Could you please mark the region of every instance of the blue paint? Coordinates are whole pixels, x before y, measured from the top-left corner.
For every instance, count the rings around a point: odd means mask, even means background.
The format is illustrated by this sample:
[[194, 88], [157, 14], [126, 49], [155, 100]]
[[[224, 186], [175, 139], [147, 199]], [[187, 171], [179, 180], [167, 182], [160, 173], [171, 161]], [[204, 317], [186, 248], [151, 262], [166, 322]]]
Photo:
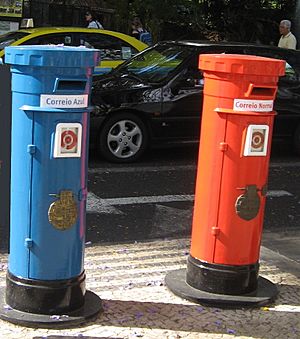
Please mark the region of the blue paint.
[[[25, 279], [52, 280], [69, 279], [77, 276], [83, 272], [83, 265], [85, 234], [85, 213], [86, 199], [82, 199], [86, 190], [87, 176], [87, 165], [89, 112], [90, 108], [69, 108], [61, 109], [40, 107], [40, 94], [61, 95], [90, 94], [92, 77], [94, 66], [98, 64], [98, 52], [90, 49], [71, 47], [43, 46], [18, 46], [5, 48], [6, 62], [11, 65], [12, 79], [12, 124], [11, 187], [11, 216], [10, 239], [9, 271], [14, 275]], [[83, 132], [81, 158], [54, 158], [52, 145], [57, 123], [81, 123]], [[59, 230], [49, 223], [48, 216], [49, 207], [58, 198], [52, 195], [64, 190], [72, 190], [77, 206], [78, 214], [77, 223], [67, 230]]]

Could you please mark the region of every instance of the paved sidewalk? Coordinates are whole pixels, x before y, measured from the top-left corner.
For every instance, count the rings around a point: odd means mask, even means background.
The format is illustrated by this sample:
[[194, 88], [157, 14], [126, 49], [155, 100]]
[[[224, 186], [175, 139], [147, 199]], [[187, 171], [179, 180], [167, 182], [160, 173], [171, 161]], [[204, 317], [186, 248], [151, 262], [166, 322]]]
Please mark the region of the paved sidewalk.
[[[265, 277], [278, 285], [279, 295], [274, 304], [267, 307], [255, 309], [223, 309], [202, 306], [182, 299], [176, 296], [168, 290], [164, 283], [166, 272], [180, 268], [186, 268], [186, 260], [189, 250], [189, 239], [160, 240], [127, 244], [95, 245], [91, 244], [86, 247], [85, 266], [87, 277], [87, 288], [100, 296], [104, 306], [104, 312], [98, 316], [96, 320], [76, 328], [56, 330], [52, 329], [36, 329], [17, 326], [0, 320], [0, 338], [33, 338], [66, 339], [77, 338], [89, 339], [120, 338], [151, 338], [155, 339], [174, 338], [260, 338], [273, 339], [300, 338], [300, 264], [295, 261], [262, 246], [260, 275]], [[7, 268], [7, 255], [1, 255], [0, 286], [5, 286], [5, 276]], [[268, 238], [264, 244], [268, 246]], [[300, 245], [300, 235], [298, 239]]]

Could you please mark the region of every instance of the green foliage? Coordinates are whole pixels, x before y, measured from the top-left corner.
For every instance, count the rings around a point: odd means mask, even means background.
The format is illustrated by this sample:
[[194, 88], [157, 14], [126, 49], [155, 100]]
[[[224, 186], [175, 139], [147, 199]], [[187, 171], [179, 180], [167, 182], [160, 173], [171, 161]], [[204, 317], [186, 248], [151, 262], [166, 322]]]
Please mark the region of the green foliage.
[[130, 25], [131, 19], [135, 16], [139, 16], [144, 24], [152, 33], [155, 41], [163, 39], [176, 39], [180, 38], [241, 41], [247, 42], [258, 41], [265, 43], [275, 43], [278, 38], [278, 25], [279, 21], [285, 18], [292, 20], [296, 17], [296, 0], [186, 0], [106, 0], [107, 6], [116, 9], [114, 28], [122, 31], [126, 33], [130, 33]]

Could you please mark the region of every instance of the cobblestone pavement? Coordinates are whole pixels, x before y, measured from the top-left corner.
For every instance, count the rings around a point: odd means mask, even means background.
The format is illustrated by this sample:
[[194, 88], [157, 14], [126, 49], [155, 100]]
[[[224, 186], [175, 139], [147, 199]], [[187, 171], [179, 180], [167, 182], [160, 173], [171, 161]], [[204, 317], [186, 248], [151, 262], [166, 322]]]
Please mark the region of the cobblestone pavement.
[[[51, 329], [29, 328], [19, 326], [0, 320], [0, 338], [35, 338], [63, 339], [80, 338], [86, 339], [96, 338], [100, 339], [109, 338], [151, 338], [155, 339], [174, 338], [260, 338], [273, 339], [300, 338], [300, 274], [288, 272], [284, 267], [296, 266], [288, 259], [262, 246], [260, 275], [277, 284], [279, 289], [279, 295], [274, 304], [268, 307], [245, 309], [224, 309], [203, 306], [181, 299], [169, 291], [165, 285], [164, 280], [166, 273], [172, 270], [186, 267], [186, 260], [189, 250], [189, 239], [165, 239], [156, 241], [117, 245], [87, 245], [85, 259], [85, 267], [87, 278], [87, 288], [100, 296], [103, 302], [104, 311], [94, 320], [78, 327], [69, 329]], [[0, 285], [5, 287], [5, 276], [7, 268], [7, 255], [1, 255]]]

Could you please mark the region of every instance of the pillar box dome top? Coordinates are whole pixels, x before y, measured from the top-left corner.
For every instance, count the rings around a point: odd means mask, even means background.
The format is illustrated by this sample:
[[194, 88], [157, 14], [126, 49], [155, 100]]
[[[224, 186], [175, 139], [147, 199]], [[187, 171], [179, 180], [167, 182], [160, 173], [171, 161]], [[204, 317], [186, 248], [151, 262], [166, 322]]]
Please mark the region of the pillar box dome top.
[[67, 67], [76, 68], [95, 67], [99, 61], [99, 52], [98, 50], [81, 47], [58, 46], [50, 45], [29, 45], [27, 46], [11, 46], [5, 48], [5, 63], [14, 65], [44, 67], [58, 67], [69, 68]]
[[199, 69], [206, 71], [246, 75], [274, 76], [281, 76], [285, 75], [285, 61], [281, 60], [255, 56], [251, 55], [225, 54], [201, 54], [199, 61]]

